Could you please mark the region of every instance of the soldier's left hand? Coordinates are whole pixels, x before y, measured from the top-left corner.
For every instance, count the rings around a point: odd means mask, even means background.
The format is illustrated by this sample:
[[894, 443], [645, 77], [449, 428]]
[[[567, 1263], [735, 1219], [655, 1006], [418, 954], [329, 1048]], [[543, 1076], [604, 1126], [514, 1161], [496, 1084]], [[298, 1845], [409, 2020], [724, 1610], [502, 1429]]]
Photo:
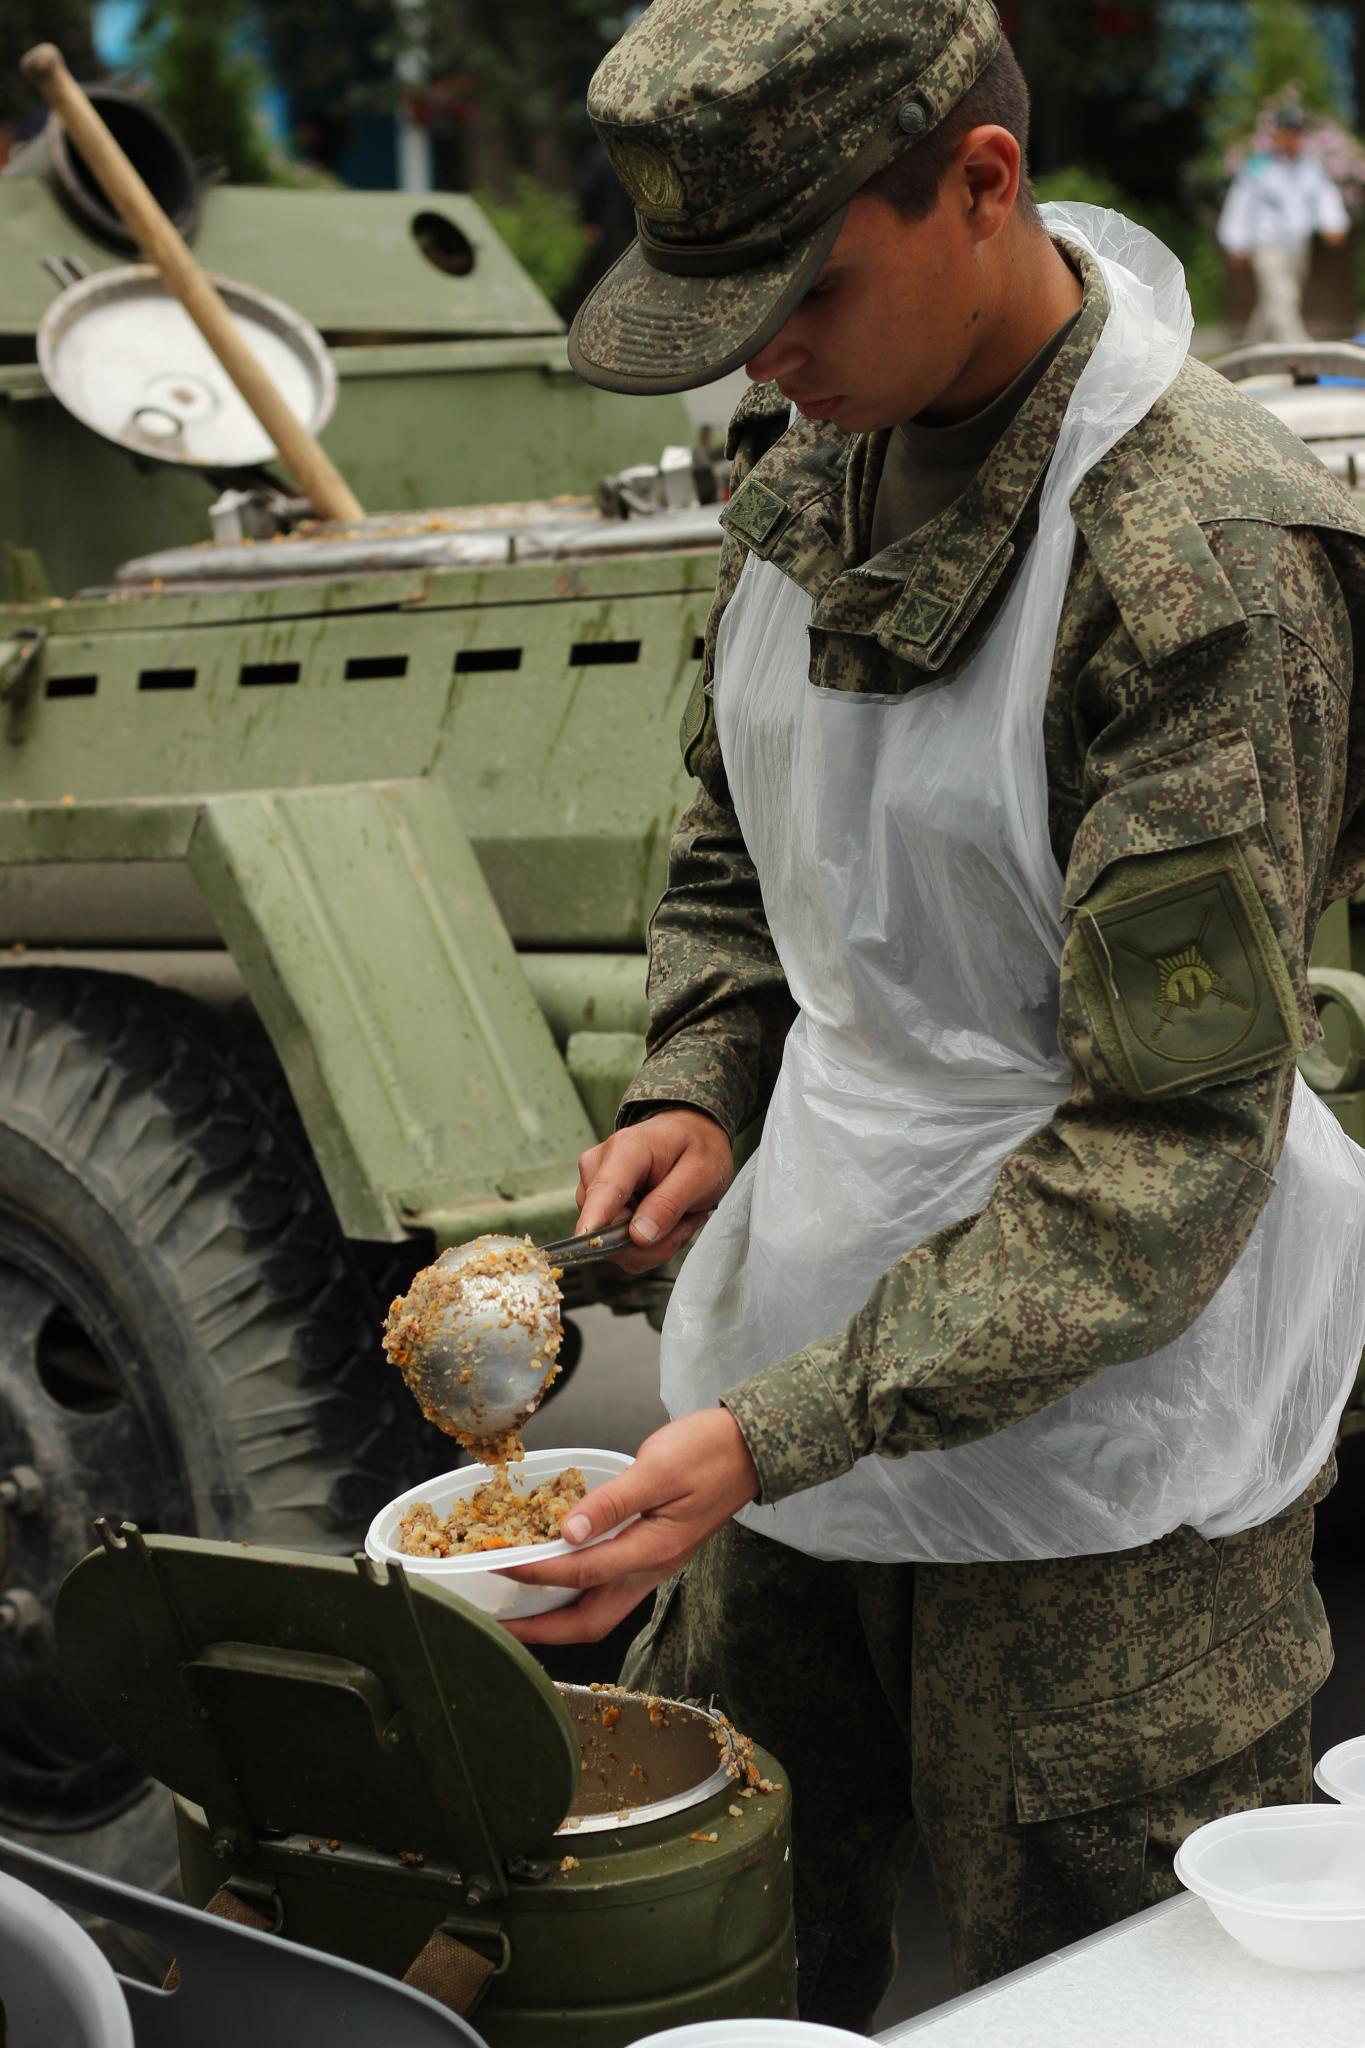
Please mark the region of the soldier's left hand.
[[564, 1521], [563, 1535], [580, 1547], [636, 1514], [641, 1519], [613, 1539], [566, 1556], [511, 1571], [507, 1575], [527, 1583], [585, 1588], [578, 1602], [541, 1616], [504, 1624], [527, 1643], [559, 1643], [601, 1640], [652, 1589], [680, 1568], [693, 1553], [743, 1505], [759, 1497], [759, 1478], [737, 1423], [727, 1410], [716, 1406], [671, 1422], [645, 1440], [630, 1470], [586, 1496]]

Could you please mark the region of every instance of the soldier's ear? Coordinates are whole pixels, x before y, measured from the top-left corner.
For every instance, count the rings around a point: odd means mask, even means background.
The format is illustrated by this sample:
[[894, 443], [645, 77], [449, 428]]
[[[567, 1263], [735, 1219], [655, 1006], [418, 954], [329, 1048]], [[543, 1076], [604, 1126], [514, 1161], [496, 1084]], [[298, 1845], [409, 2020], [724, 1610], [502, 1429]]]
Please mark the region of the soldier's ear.
[[945, 181], [945, 193], [955, 193], [963, 211], [963, 219], [974, 241], [991, 240], [1009, 221], [1018, 193], [1022, 169], [1022, 154], [1019, 142], [1006, 128], [991, 124], [969, 130], [955, 150]]

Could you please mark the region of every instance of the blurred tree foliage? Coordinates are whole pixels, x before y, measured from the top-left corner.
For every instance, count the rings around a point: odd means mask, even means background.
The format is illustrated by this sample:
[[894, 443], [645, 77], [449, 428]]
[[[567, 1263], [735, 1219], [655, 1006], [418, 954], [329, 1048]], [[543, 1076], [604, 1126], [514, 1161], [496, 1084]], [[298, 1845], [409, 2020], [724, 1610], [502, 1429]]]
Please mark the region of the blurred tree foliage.
[[397, 12], [421, 47], [431, 75], [457, 78], [480, 116], [504, 128], [511, 160], [540, 170], [559, 169], [577, 156], [588, 134], [583, 110], [587, 84], [602, 55], [623, 31], [628, 10], [593, 0], [427, 0], [420, 6], [401, 0]]
[[1224, 279], [1222, 258], [1213, 235], [1195, 214], [1187, 209], [1155, 204], [1134, 196], [1101, 171], [1081, 164], [1059, 168], [1033, 180], [1038, 202], [1071, 201], [1109, 208], [1146, 227], [1178, 257], [1184, 267], [1196, 324], [1220, 323], [1224, 309]]
[[1076, 162], [1078, 155], [1098, 152], [1106, 166], [1118, 170], [1122, 152], [1132, 147], [1132, 137], [1120, 115], [1144, 103], [1156, 65], [1160, 30], [1159, 5], [1089, 0], [1018, 0], [1009, 19], [1013, 45], [1029, 83], [1033, 106], [1033, 162], [1041, 173]]
[[397, 35], [395, 0], [266, 0], [254, 8], [274, 77], [295, 104], [326, 106], [333, 118], [341, 118], [360, 107], [393, 95], [391, 52]]
[[45, 40], [57, 43], [74, 74], [87, 81], [99, 75], [94, 59], [91, 26], [92, 0], [0, 0], [0, 122], [16, 121], [37, 127], [42, 103], [19, 75], [19, 60], [28, 49]]
[[1246, 59], [1236, 67], [1211, 104], [1208, 116], [1208, 140], [1212, 148], [1221, 150], [1228, 142], [1252, 134], [1266, 102], [1292, 88], [1304, 107], [1319, 114], [1342, 116], [1346, 109], [1345, 81], [1334, 77], [1326, 44], [1308, 7], [1299, 0], [1249, 0], [1250, 34]]
[[237, 0], [148, 0], [139, 31], [141, 52], [159, 110], [181, 134], [193, 156], [221, 165], [232, 182], [254, 184], [269, 182], [271, 156], [255, 110], [263, 80], [260, 62], [241, 46], [243, 11]]
[[375, 98], [392, 98], [395, 90], [388, 65], [376, 55], [393, 35], [391, 0], [207, 0], [146, 0], [139, 33], [140, 54], [159, 108], [184, 137], [193, 154], [222, 166], [233, 183], [311, 183], [308, 172], [273, 144], [259, 118], [259, 99], [268, 74], [300, 114], [324, 107], [328, 123], [342, 130], [349, 114]]
[[577, 202], [571, 195], [550, 189], [530, 174], [522, 171], [513, 178], [509, 198], [480, 189], [474, 194], [497, 231], [548, 299], [555, 304], [578, 270], [585, 246]]

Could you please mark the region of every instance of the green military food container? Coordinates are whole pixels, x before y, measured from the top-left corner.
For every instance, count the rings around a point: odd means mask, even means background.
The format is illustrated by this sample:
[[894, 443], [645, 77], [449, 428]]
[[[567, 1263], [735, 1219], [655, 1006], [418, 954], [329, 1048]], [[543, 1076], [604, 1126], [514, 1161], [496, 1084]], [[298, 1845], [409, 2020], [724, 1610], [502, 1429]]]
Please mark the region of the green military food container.
[[175, 1794], [183, 1884], [189, 1901], [373, 1966], [467, 2009], [492, 2048], [622, 2048], [654, 2030], [709, 2018], [787, 2015], [795, 2005], [788, 1793], [781, 1768], [710, 1712], [605, 1688], [557, 1688], [511, 1635], [447, 1591], [370, 1562], [170, 1537], [101, 1525], [103, 1544], [68, 1575], [55, 1617], [62, 1656], [82, 1702], [115, 1741]]

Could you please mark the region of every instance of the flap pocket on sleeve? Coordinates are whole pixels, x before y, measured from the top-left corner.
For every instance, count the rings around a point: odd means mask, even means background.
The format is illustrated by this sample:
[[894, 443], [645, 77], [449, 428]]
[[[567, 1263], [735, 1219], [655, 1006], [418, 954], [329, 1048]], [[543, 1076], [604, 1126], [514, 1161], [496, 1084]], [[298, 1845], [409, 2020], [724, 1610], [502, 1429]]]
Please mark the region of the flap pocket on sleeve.
[[1077, 492], [1071, 504], [1077, 524], [1142, 662], [1150, 669], [1237, 637], [1246, 637], [1247, 616], [1189, 506], [1141, 455], [1120, 458], [1117, 472], [1104, 484], [1110, 465], [1101, 462]]
[[1263, 824], [1266, 814], [1253, 745], [1245, 734], [1238, 731], [1222, 739], [1156, 759], [1106, 792], [1084, 817], [1075, 835], [1063, 893], [1063, 909], [1075, 910], [1109, 864], [1119, 859], [1186, 848], [1243, 833]]
[[1011, 1715], [1011, 1754], [1015, 1807], [1020, 1823], [1055, 1820], [1132, 1800], [1223, 1762], [1264, 1735], [1314, 1694], [1331, 1669], [1330, 1641], [1320, 1599], [1310, 1576], [1305, 1576], [1273, 1611], [1182, 1669], [1136, 1692], [1064, 1710], [1019, 1712]]
[[699, 764], [709, 747], [715, 743], [715, 719], [712, 687], [705, 668], [701, 666], [683, 714], [680, 730], [680, 744], [684, 765], [690, 775], [697, 776]]
[[1281, 1064], [1321, 1034], [1302, 959], [1298, 929], [1269, 832], [1254, 750], [1244, 733], [1236, 734], [1143, 764], [1090, 807], [1076, 833], [1063, 892], [1063, 908], [1075, 916], [1065, 958], [1074, 995], [1112, 1082], [1135, 1099], [1189, 1092]]

